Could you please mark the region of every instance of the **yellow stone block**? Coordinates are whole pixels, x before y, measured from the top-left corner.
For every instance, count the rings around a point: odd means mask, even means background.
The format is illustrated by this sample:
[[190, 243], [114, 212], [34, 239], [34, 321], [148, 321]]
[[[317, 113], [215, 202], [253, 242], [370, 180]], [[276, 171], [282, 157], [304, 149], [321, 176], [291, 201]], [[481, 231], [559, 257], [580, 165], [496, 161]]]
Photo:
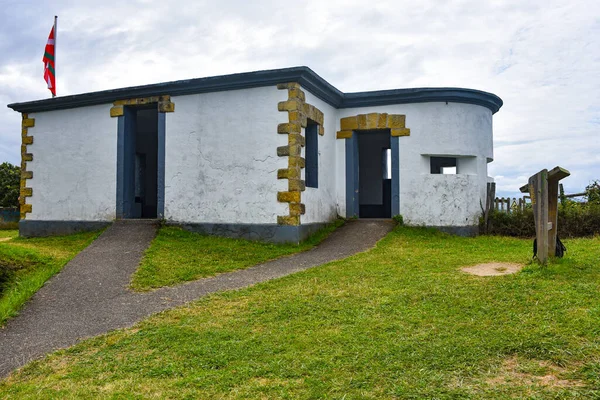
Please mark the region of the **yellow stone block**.
[[300, 167], [289, 167], [288, 170], [288, 179], [300, 179], [301, 177], [301, 171], [302, 171]]
[[342, 131], [338, 131], [336, 134], [336, 138], [339, 139], [347, 139], [352, 138], [353, 131], [351, 130], [344, 130]]
[[410, 129], [406, 128], [401, 128], [397, 129], [391, 129], [391, 136], [398, 137], [406, 136], [410, 136]]
[[27, 136], [28, 132], [28, 128], [22, 128], [22, 137], [23, 137]]
[[303, 147], [305, 146], [305, 137], [302, 135], [298, 133], [293, 133], [288, 135], [288, 142], [290, 146], [299, 145]]
[[306, 103], [304, 105], [304, 112], [308, 119], [314, 120], [314, 106]]
[[110, 116], [112, 117], [116, 117], [123, 116], [124, 114], [124, 109], [122, 105], [117, 105], [110, 108]]
[[288, 92], [289, 99], [298, 99], [302, 102], [306, 101], [305, 100], [305, 93], [299, 88], [290, 88]]
[[289, 145], [289, 156], [301, 156], [302, 154], [302, 146], [299, 144], [295, 144], [293, 145]]
[[342, 118], [340, 121], [340, 130], [343, 131], [353, 130], [358, 129], [358, 120], [357, 116], [352, 116], [354, 117], [350, 117]]
[[300, 133], [301, 131], [301, 125], [295, 122], [291, 122], [289, 123], [284, 123], [278, 124], [277, 131], [281, 134]]
[[163, 102], [159, 102], [158, 105], [158, 111], [164, 113], [174, 112], [175, 110], [175, 104], [169, 101], [165, 101]]
[[31, 153], [23, 153], [21, 156], [22, 160], [25, 161], [33, 161], [33, 154]]
[[277, 84], [277, 88], [281, 90], [286, 89], [293, 89], [300, 88], [300, 87], [299, 83], [294, 82], [290, 82], [288, 83], [283, 83]]
[[22, 113], [22, 119], [27, 119], [28, 118], [28, 114], [26, 113]]
[[278, 110], [281, 111], [294, 111], [303, 110], [302, 103], [298, 100], [289, 100], [287, 101], [283, 101], [278, 103]]
[[34, 127], [35, 123], [35, 119], [31, 118], [27, 118], [22, 120], [22, 126], [25, 127], [29, 128]]
[[278, 192], [277, 195], [277, 201], [280, 202], [284, 202], [299, 203], [301, 200], [301, 192]]
[[324, 129], [323, 125], [318, 125], [318, 134], [322, 136], [323, 136], [325, 132]]
[[21, 179], [31, 179], [33, 178], [33, 174], [32, 171], [21, 171]]
[[289, 212], [291, 216], [297, 216], [304, 215], [305, 213], [305, 204], [299, 203], [291, 203], [289, 206]]
[[279, 225], [285, 225], [296, 226], [300, 225], [300, 217], [298, 216], [278, 216], [277, 219]]
[[323, 125], [324, 123], [324, 116], [323, 112], [315, 108], [315, 116], [314, 121], [318, 123], [316, 124]]
[[305, 168], [305, 159], [301, 157], [295, 156], [290, 156], [288, 159], [288, 166], [290, 167], [294, 167]]
[[20, 188], [25, 188], [26, 186], [27, 181], [21, 176], [20, 183]]
[[367, 115], [365, 114], [361, 114], [357, 116], [358, 128], [359, 129], [367, 129]]
[[278, 169], [277, 172], [277, 179], [288, 179], [288, 175], [289, 169]]
[[279, 169], [278, 172], [278, 179], [299, 179], [301, 175], [301, 170], [298, 168], [288, 168], [284, 169]]
[[307, 118], [306, 117], [303, 111], [299, 110], [295, 110], [297, 111], [289, 111], [289, 122], [292, 123], [302, 124], [302, 120]]
[[289, 179], [288, 182], [288, 190], [291, 192], [300, 192], [305, 191], [306, 187], [305, 185], [305, 181], [300, 179]]
[[378, 125], [379, 119], [379, 114], [377, 113], [368, 113], [366, 117], [366, 129], [376, 129]]
[[34, 140], [33, 136], [25, 136], [27, 137], [22, 137], [22, 144], [26, 145], [30, 145], [33, 144]]
[[30, 204], [22, 204], [20, 208], [20, 212], [23, 213], [31, 213], [32, 211], [32, 205]]
[[391, 114], [389, 115], [388, 116], [388, 120], [387, 127], [391, 129], [396, 129], [405, 128], [405, 115], [401, 115]]
[[386, 113], [380, 113], [379, 116], [377, 124], [377, 128], [380, 129], [384, 129], [388, 127], [387, 124], [388, 114]]
[[31, 197], [32, 195], [32, 188], [29, 188], [25, 187], [20, 189], [20, 197]]

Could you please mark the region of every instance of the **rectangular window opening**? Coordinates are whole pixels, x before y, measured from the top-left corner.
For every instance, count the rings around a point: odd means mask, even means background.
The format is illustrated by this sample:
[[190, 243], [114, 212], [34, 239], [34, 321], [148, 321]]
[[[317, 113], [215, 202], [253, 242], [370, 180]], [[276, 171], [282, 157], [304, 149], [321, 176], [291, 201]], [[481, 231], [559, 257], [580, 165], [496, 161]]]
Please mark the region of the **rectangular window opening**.
[[454, 175], [458, 173], [457, 164], [457, 158], [453, 157], [438, 157], [430, 156], [430, 174], [441, 174]]
[[305, 130], [305, 183], [306, 187], [318, 188], [318, 125], [310, 119]]

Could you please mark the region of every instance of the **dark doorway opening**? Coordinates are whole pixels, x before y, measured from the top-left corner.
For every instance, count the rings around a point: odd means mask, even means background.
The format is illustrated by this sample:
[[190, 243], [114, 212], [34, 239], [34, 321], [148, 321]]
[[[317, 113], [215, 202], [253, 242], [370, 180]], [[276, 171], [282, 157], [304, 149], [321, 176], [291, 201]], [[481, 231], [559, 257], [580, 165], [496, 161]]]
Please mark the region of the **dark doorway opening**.
[[358, 143], [358, 190], [359, 218], [391, 218], [392, 191], [391, 156], [391, 151], [390, 134], [389, 130], [376, 130], [374, 131], [364, 131], [356, 132]]
[[157, 219], [158, 211], [158, 113], [156, 105], [152, 108], [126, 107], [124, 111], [124, 122], [122, 150], [122, 170], [118, 171], [122, 176], [122, 185], [117, 189], [122, 191], [121, 196], [122, 208], [121, 217], [131, 219], [140, 218]]

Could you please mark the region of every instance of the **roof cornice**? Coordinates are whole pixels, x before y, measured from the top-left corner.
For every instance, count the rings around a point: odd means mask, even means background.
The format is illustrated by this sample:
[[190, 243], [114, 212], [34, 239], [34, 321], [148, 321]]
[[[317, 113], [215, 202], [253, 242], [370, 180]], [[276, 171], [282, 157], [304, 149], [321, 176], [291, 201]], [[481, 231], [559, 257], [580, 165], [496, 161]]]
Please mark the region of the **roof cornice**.
[[289, 68], [241, 73], [176, 81], [101, 91], [34, 101], [9, 104], [8, 106], [17, 112], [29, 113], [73, 108], [101, 104], [108, 104], [117, 100], [164, 95], [174, 96], [243, 89], [274, 85], [279, 83], [298, 82], [304, 88], [320, 99], [337, 108], [364, 107], [368, 106], [430, 102], [454, 102], [481, 105], [488, 108], [494, 113], [498, 111], [503, 103], [499, 97], [491, 93], [476, 90], [459, 88], [417, 88], [348, 93], [341, 92], [309, 68], [303, 66]]

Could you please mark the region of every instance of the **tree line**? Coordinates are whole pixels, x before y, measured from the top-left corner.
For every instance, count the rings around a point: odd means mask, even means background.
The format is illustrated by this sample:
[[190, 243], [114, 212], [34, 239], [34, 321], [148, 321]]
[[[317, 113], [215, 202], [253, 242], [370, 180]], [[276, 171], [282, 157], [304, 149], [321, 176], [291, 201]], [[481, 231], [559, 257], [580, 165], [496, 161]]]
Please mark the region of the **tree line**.
[[20, 168], [7, 162], [0, 164], [0, 207], [17, 208], [19, 204], [20, 172]]

